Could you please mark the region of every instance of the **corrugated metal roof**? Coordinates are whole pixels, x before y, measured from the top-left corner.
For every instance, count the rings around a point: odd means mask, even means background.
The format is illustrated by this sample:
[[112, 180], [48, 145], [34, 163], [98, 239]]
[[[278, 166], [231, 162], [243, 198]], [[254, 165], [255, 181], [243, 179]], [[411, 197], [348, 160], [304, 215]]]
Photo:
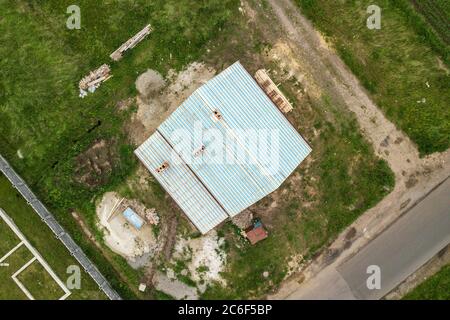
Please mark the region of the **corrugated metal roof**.
[[[312, 150], [309, 146], [267, 96], [248, 72], [244, 68], [238, 61], [197, 90], [165, 121], [161, 125], [155, 135], [165, 140], [163, 157], [152, 163], [149, 169], [152, 173], [167, 157], [175, 149], [178, 158], [182, 158], [187, 170], [193, 172], [189, 185], [197, 184], [203, 187], [203, 191], [210, 200], [218, 202], [218, 207], [208, 207], [218, 212], [204, 212], [199, 216], [210, 221], [209, 230], [229, 215], [234, 216], [279, 187]], [[275, 152], [261, 153], [261, 146], [253, 147], [246, 139], [246, 135], [253, 132], [259, 136], [266, 134], [272, 135], [272, 139], [262, 139], [267, 145], [267, 149]], [[148, 157], [148, 153], [161, 153], [162, 145], [155, 144], [153, 136], [136, 151], [141, 159]], [[186, 188], [170, 190], [172, 183], [181, 184], [169, 178], [167, 188], [163, 185], [177, 202]], [[228, 161], [214, 162], [217, 148], [223, 148]], [[213, 134], [197, 135], [198, 130], [205, 132], [214, 132], [230, 140], [225, 142], [215, 139]], [[205, 151], [198, 157], [192, 157], [193, 152], [201, 145], [205, 145]], [[195, 206], [185, 206], [184, 210], [189, 217], [197, 210]], [[222, 118], [219, 122], [212, 116], [214, 110], [221, 112]], [[248, 161], [241, 162], [242, 156]], [[166, 175], [171, 176], [169, 168]], [[216, 217], [214, 219], [206, 218], [210, 216]], [[198, 215], [191, 221], [198, 219]]]
[[[141, 145], [135, 152], [138, 157], [155, 177], [162, 186], [172, 197], [178, 205], [186, 214], [193, 224], [204, 234], [226, 219], [228, 216], [218, 203], [199, 181], [185, 163], [174, 153], [172, 148], [162, 136], [159, 132], [155, 132], [152, 136]], [[165, 161], [170, 161], [170, 165], [169, 169], [157, 174], [156, 169]]]

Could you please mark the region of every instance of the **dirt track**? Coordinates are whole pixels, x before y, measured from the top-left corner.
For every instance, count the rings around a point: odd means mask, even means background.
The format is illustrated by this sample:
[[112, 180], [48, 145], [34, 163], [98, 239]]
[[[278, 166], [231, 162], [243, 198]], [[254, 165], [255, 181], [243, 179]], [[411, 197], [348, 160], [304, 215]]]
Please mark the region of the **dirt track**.
[[[314, 29], [309, 21], [301, 15], [298, 8], [289, 0], [268, 0], [273, 12], [273, 22], [281, 27], [287, 35], [274, 46], [277, 58], [294, 68], [293, 72], [303, 73], [306, 82], [325, 87], [350, 110], [355, 114], [364, 135], [371, 144], [378, 155], [387, 161], [395, 175], [396, 183], [395, 189], [377, 205], [369, 210], [338, 237], [331, 246], [289, 281], [285, 282], [279, 292], [270, 297], [276, 299], [282, 299], [300, 287], [300, 280], [307, 281], [328, 266], [336, 265], [356, 252], [395, 220], [403, 212], [424, 196], [429, 190], [450, 175], [450, 151], [434, 155], [421, 159], [416, 147], [407, 136], [388, 120], [372, 100], [356, 78], [318, 32]], [[350, 244], [347, 235], [350, 230], [356, 230]], [[301, 66], [296, 70], [296, 65]]]

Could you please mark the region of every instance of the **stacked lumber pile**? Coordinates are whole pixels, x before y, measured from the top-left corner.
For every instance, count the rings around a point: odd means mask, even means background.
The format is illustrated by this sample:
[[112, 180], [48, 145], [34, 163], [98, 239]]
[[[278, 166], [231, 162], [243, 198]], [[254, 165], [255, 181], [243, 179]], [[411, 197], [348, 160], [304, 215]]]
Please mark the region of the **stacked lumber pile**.
[[110, 74], [111, 70], [107, 64], [104, 64], [95, 70], [90, 72], [89, 75], [85, 76], [79, 83], [80, 93], [80, 97], [83, 97], [87, 95], [86, 91], [93, 92], [99, 87], [101, 83], [111, 78]]
[[[84, 98], [90, 92], [92, 93], [99, 87], [101, 83], [109, 79], [113, 75], [110, 75], [111, 71], [109, 65], [104, 64], [97, 69], [91, 72], [79, 82], [79, 86], [80, 92], [79, 97]], [[125, 52], [129, 49], [133, 48], [149, 34], [152, 30], [150, 23], [140, 31], [138, 33], [123, 44], [115, 51], [109, 56], [115, 61], [120, 60]]]
[[116, 61], [120, 60], [125, 52], [126, 51], [133, 48], [149, 34], [152, 30], [152, 29], [149, 23], [147, 26], [146, 26], [134, 36], [128, 40], [123, 44], [115, 51], [110, 55], [110, 58], [115, 61]]
[[277, 85], [273, 82], [267, 73], [265, 69], [259, 69], [255, 74], [255, 79], [260, 86], [277, 107], [284, 113], [290, 112], [293, 108], [291, 104], [288, 100], [279, 89]]

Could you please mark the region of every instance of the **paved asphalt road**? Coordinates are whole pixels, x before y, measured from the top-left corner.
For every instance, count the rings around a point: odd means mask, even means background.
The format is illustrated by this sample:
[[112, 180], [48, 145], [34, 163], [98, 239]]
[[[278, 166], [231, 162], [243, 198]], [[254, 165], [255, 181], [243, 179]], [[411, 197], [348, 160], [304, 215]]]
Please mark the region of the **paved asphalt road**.
[[[290, 295], [287, 299], [379, 299], [388, 293], [446, 246], [450, 243], [450, 179], [447, 180], [371, 242], [355, 255], [335, 269], [325, 271], [314, 278], [303, 287]], [[366, 283], [368, 277], [367, 268], [370, 264], [380, 266], [381, 274], [381, 289], [368, 290]]]

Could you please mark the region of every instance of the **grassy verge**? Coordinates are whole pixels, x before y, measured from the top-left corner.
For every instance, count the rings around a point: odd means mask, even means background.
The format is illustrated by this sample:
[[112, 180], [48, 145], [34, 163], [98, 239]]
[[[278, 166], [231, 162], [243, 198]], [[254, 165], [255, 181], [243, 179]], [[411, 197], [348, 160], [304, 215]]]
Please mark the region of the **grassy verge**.
[[450, 110], [447, 103], [450, 99], [448, 47], [442, 45], [440, 40], [414, 11], [410, 3], [386, 0], [376, 2], [382, 9], [381, 30], [369, 30], [366, 26], [366, 20], [369, 16], [366, 12], [367, 7], [373, 3], [369, 0], [332, 2], [324, 0], [296, 0], [302, 10], [313, 22], [334, 44], [343, 59], [371, 94], [376, 103], [381, 107], [389, 119], [405, 132], [417, 145], [422, 155], [445, 150], [450, 147]]
[[[278, 65], [264, 60], [265, 50], [270, 50], [275, 41], [283, 40], [283, 36], [279, 37], [273, 33], [270, 17], [265, 20], [261, 17], [267, 8], [254, 3], [253, 8], [259, 8], [261, 16], [253, 23], [249, 23], [246, 17], [234, 20], [225, 32], [220, 35], [219, 46], [213, 46], [205, 60], [219, 70], [239, 59], [251, 73], [263, 66], [268, 69], [272, 70], [271, 75], [276, 83], [282, 83], [282, 90], [294, 104], [294, 110], [288, 117], [300, 133], [312, 144], [313, 152], [308, 159], [278, 190], [250, 208], [257, 216], [261, 217], [269, 232], [269, 237], [255, 246], [251, 246], [240, 236], [238, 228], [229, 222], [218, 229], [219, 236], [227, 238], [223, 249], [227, 252], [227, 262], [222, 276], [228, 285], [224, 286], [218, 283], [211, 285], [200, 298], [207, 299], [236, 299], [259, 298], [277, 288], [280, 283], [292, 269], [291, 262], [303, 262], [318, 252], [339, 233], [366, 210], [373, 206], [392, 190], [394, 183], [393, 174], [385, 162], [376, 157], [370, 145], [361, 134], [355, 118], [347, 111], [346, 107], [327, 95], [326, 88], [322, 88], [318, 99], [305, 93], [304, 88], [294, 80], [285, 81], [286, 75]], [[266, 277], [262, 276], [266, 270], [270, 274]]]
[[[66, 271], [69, 265], [79, 265], [59, 240], [55, 238], [50, 229], [42, 222], [38, 216], [15, 189], [10, 184], [8, 180], [2, 174], [0, 177], [0, 206], [11, 218], [28, 240], [42, 256], [64, 283], [68, 275]], [[21, 299], [26, 298], [20, 290], [18, 292], [15, 284], [9, 277], [24, 264], [30, 260], [32, 255], [24, 246], [11, 257], [12, 265], [8, 268], [0, 268], [1, 274], [2, 289], [0, 295], [1, 299]], [[73, 290], [71, 299], [104, 299], [106, 298], [95, 283], [88, 274], [82, 271], [81, 286], [81, 290]], [[2, 219], [0, 226], [0, 253], [2, 256], [11, 249], [18, 243], [18, 239]], [[30, 288], [35, 289], [37, 293], [36, 298], [41, 297], [45, 298], [50, 296], [40, 294], [39, 286], [45, 287], [47, 283], [48, 277], [41, 271], [34, 273], [32, 277], [27, 277], [27, 284], [30, 284]], [[32, 282], [38, 279], [40, 274], [44, 277], [40, 284]], [[51, 283], [55, 282], [51, 278]]]
[[402, 299], [409, 300], [450, 300], [450, 265], [448, 265], [443, 267], [440, 271], [428, 279], [413, 290]]

